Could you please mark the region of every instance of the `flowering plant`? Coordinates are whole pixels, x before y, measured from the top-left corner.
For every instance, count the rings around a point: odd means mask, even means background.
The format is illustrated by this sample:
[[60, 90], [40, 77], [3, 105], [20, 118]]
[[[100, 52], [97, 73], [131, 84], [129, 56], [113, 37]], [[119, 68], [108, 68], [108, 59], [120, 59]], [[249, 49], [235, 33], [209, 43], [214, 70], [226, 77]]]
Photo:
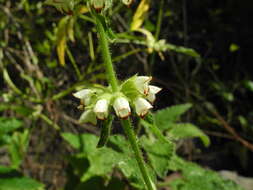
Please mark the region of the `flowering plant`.
[[85, 123], [97, 124], [96, 118], [102, 120], [106, 120], [109, 114], [110, 107], [113, 107], [116, 114], [119, 118], [123, 119], [127, 119], [131, 114], [131, 108], [134, 109], [136, 114], [141, 117], [144, 117], [153, 106], [151, 105], [154, 103], [156, 94], [162, 89], [160, 88], [149, 84], [152, 78], [147, 76], [133, 76], [121, 84], [118, 92], [112, 92], [111, 87], [105, 87], [101, 90], [102, 89], [83, 89], [73, 94], [76, 98], [80, 99], [81, 104], [78, 108], [84, 108], [84, 112], [80, 118], [80, 122]]

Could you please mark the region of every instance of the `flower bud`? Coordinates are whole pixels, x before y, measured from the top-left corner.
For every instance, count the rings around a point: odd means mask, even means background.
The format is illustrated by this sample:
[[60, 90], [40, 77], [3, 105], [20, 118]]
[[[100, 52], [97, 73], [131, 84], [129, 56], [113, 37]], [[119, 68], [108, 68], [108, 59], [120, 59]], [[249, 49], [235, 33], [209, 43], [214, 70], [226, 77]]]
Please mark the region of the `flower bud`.
[[102, 9], [105, 8], [105, 2], [106, 4], [105, 0], [91, 0], [92, 5], [97, 12], [101, 12]]
[[117, 116], [121, 118], [126, 118], [131, 114], [131, 110], [129, 104], [129, 103], [126, 98], [120, 97], [116, 98], [116, 99], [113, 104], [113, 106]]
[[148, 113], [149, 109], [153, 108], [153, 107], [146, 99], [142, 98], [138, 97], [140, 98], [137, 98], [134, 102], [136, 112], [138, 116], [143, 117]]
[[147, 100], [151, 102], [152, 104], [154, 102], [156, 98], [156, 94], [162, 90], [163, 89], [156, 86], [150, 85], [149, 86], [149, 92], [147, 96]]
[[147, 95], [149, 91], [149, 83], [152, 79], [152, 77], [146, 76], [140, 76], [136, 77], [136, 78], [134, 82], [137, 90], [141, 93], [145, 95]]
[[91, 110], [90, 109], [86, 111], [82, 113], [82, 114], [79, 119], [79, 122], [82, 123], [90, 123], [96, 125], [97, 123], [97, 121], [95, 113]]
[[81, 104], [83, 104], [87, 106], [90, 102], [91, 97], [93, 93], [93, 91], [89, 89], [85, 89], [81, 90], [73, 94], [73, 96], [80, 99], [81, 100]]
[[108, 101], [105, 99], [101, 99], [97, 101], [93, 110], [95, 113], [98, 119], [103, 120], [105, 120], [108, 116]]

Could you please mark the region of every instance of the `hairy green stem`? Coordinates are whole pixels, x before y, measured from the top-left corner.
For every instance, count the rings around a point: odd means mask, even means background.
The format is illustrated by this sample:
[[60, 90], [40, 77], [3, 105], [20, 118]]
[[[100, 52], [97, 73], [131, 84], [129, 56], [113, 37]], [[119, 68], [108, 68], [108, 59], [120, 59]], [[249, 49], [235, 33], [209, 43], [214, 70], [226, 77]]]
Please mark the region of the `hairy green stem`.
[[137, 161], [146, 186], [147, 188], [147, 190], [156, 190], [155, 186], [152, 183], [151, 179], [149, 175], [146, 167], [145, 164], [141, 151], [137, 142], [137, 138], [135, 133], [132, 127], [131, 123], [129, 119], [125, 120], [121, 120], [121, 123], [129, 141], [131, 145], [133, 152], [134, 150], [135, 157]]
[[[113, 92], [118, 92], [119, 88], [115, 72], [113, 67], [112, 60], [109, 49], [109, 45], [105, 31], [102, 23], [98, 16], [96, 16], [96, 20], [97, 28], [99, 34], [99, 38], [101, 49], [102, 54], [106, 70], [108, 81], [112, 88]], [[131, 145], [133, 151], [135, 155], [135, 159], [136, 159], [140, 170], [144, 180], [147, 190], [156, 190], [155, 186], [152, 183], [151, 179], [149, 175], [140, 149], [137, 142], [137, 138], [131, 124], [130, 120], [129, 119], [127, 120], [121, 120], [121, 123], [123, 127], [129, 141]]]
[[113, 92], [114, 92], [118, 91], [119, 87], [118, 86], [116, 75], [113, 66], [111, 56], [109, 49], [109, 45], [107, 37], [105, 32], [104, 27], [99, 18], [96, 17], [96, 19], [97, 29], [99, 34], [99, 38], [101, 49], [102, 55], [104, 62], [106, 70], [107, 77], [110, 84], [112, 88]]

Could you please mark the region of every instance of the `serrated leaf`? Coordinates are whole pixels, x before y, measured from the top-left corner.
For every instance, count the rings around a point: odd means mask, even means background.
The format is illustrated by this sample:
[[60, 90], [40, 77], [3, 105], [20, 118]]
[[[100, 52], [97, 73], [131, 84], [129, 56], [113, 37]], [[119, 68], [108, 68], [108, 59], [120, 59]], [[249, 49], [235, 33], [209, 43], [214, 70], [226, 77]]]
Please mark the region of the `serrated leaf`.
[[[80, 174], [81, 170], [77, 170], [79, 175], [81, 176], [81, 181], [85, 182], [93, 177], [98, 176], [110, 178], [112, 172], [114, 168], [118, 168], [128, 179], [132, 186], [141, 189], [145, 188], [139, 168], [132, 151], [129, 147], [129, 144], [123, 136], [117, 135], [110, 136], [109, 140], [107, 144], [107, 147], [97, 148], [96, 147], [99, 138], [94, 135], [90, 134], [76, 135], [69, 133], [61, 133], [62, 137], [71, 144], [74, 148], [81, 150], [78, 158], [85, 160], [86, 157], [89, 163], [87, 168], [83, 172], [83, 174]], [[148, 168], [151, 175], [152, 173], [152, 180], [155, 181], [155, 176], [154, 176], [151, 168]]]
[[[123, 136], [117, 135], [113, 135], [115, 136], [111, 136], [110, 141], [108, 144], [109, 146], [114, 148], [114, 150], [117, 150], [123, 153], [122, 155], [122, 159], [118, 164], [117, 166], [128, 180], [129, 180], [132, 186], [138, 189], [145, 189], [145, 184], [142, 177], [141, 173], [136, 160], [131, 149], [129, 144]], [[156, 177], [154, 172], [152, 168], [148, 165], [146, 163], [146, 167], [150, 175], [151, 179], [150, 178], [152, 185], [156, 181]], [[155, 186], [154, 189], [156, 189]]]
[[82, 183], [83, 182], [86, 181], [92, 177], [95, 176], [102, 176], [102, 177], [110, 175], [113, 169], [118, 163], [122, 158], [121, 155], [114, 151], [105, 147], [95, 150], [87, 156], [90, 163], [90, 167], [88, 169], [83, 175], [81, 178]]
[[189, 162], [185, 161], [182, 159], [178, 157], [174, 157], [172, 161], [172, 165], [176, 166], [176, 170], [181, 172], [182, 173], [182, 177], [172, 181], [169, 185], [169, 187], [173, 190], [204, 190], [202, 189], [208, 190], [212, 190], [216, 189], [223, 190], [243, 190], [241, 187], [234, 182], [230, 180], [223, 179], [219, 174], [213, 171], [202, 168], [196, 164]]
[[130, 29], [133, 31], [134, 31], [140, 28], [142, 25], [145, 19], [145, 17], [150, 7], [150, 0], [142, 0], [139, 5], [133, 17], [133, 21], [132, 21]]
[[173, 124], [172, 130], [171, 128], [169, 131], [169, 133], [172, 137], [180, 139], [182, 138], [186, 138], [199, 137], [202, 141], [205, 146], [208, 146], [210, 144], [210, 140], [208, 136], [203, 133], [199, 128], [192, 124], [188, 123], [183, 123], [185, 124]]
[[173, 155], [174, 151], [174, 145], [171, 143], [158, 140], [153, 141], [145, 137], [141, 138], [141, 143], [147, 153], [148, 157], [150, 161], [151, 165], [155, 171], [158, 176], [162, 178], [166, 177], [167, 172], [168, 172], [170, 161]]
[[102, 177], [106, 176], [110, 177], [110, 174], [115, 166], [122, 160], [122, 158], [121, 154], [111, 149], [106, 147], [100, 148], [96, 148], [96, 146], [98, 142], [98, 138], [94, 135], [90, 134], [76, 135], [69, 133], [64, 133], [63, 132], [62, 137], [66, 140], [75, 148], [79, 149], [88, 160], [89, 162], [89, 166], [85, 173], [81, 176], [81, 181], [83, 182], [89, 180], [91, 177], [96, 176], [102, 176]]
[[162, 110], [160, 110], [154, 113], [154, 122], [157, 127], [161, 130], [163, 131], [168, 129], [171, 128], [171, 124], [179, 119], [179, 117], [189, 109], [190, 109], [192, 105], [190, 104], [180, 104], [182, 105], [177, 105], [166, 108]]
[[[171, 143], [169, 141], [169, 139], [168, 139], [164, 136], [159, 128], [154, 124], [153, 120], [153, 116], [150, 112], [145, 118], [145, 120], [141, 119], [143, 120], [141, 120], [141, 124], [147, 129], [153, 133], [156, 137], [157, 139], [158, 137], [159, 141], [167, 143]], [[146, 120], [147, 118], [150, 120]]]

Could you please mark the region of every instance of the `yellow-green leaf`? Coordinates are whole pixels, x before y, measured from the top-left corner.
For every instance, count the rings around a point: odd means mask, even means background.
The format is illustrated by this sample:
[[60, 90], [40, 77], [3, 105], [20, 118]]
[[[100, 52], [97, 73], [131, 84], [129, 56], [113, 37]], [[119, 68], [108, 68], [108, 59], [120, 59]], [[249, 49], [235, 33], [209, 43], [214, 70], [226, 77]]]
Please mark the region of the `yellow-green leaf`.
[[133, 17], [133, 20], [131, 24], [131, 30], [133, 31], [139, 29], [142, 25], [144, 21], [146, 15], [150, 7], [150, 0], [141, 0], [141, 1]]
[[68, 39], [72, 41], [73, 43], [74, 39], [74, 32], [73, 30], [74, 26], [75, 18], [70, 16], [64, 16], [59, 22], [57, 30], [57, 35], [56, 33], [57, 39], [56, 43], [57, 47], [57, 53], [60, 64], [63, 66], [65, 65], [65, 52], [67, 45], [67, 41]]
[[65, 55], [66, 43], [66, 39], [64, 36], [57, 44], [57, 53], [60, 64], [63, 66], [65, 65]]

